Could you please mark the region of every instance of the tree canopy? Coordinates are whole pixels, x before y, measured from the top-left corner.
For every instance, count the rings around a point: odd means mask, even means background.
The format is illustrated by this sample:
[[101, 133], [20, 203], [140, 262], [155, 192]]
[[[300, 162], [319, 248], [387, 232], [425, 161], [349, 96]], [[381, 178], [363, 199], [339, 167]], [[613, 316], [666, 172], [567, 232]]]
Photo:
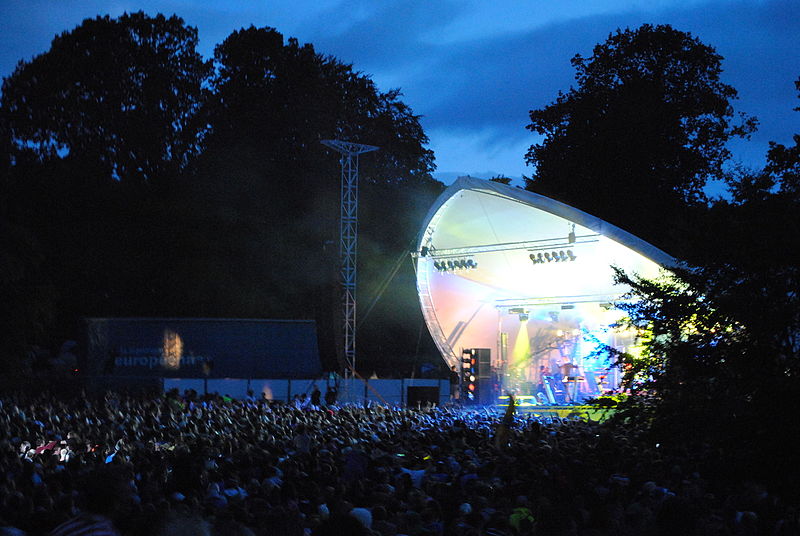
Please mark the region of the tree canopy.
[[526, 188], [554, 197], [618, 225], [662, 246], [670, 240], [663, 224], [664, 218], [680, 219], [685, 207], [705, 202], [703, 188], [709, 178], [723, 176], [722, 164], [730, 156], [725, 144], [732, 137], [745, 135], [755, 126], [754, 119], [743, 118], [743, 123], [735, 124], [731, 101], [737, 97], [736, 89], [720, 81], [722, 57], [690, 34], [665, 25], [654, 26], [646, 24], [636, 29], [618, 30], [603, 43], [596, 45], [588, 58], [577, 55], [572, 59], [577, 86], [560, 95], [551, 105], [530, 112], [528, 129], [542, 137], [541, 141], [532, 145], [526, 156], [527, 163], [535, 168]]
[[195, 119], [202, 102], [202, 85], [210, 74], [211, 64], [197, 53], [197, 30], [185, 25], [180, 17], [148, 16], [140, 12], [113, 19], [108, 16], [85, 20], [78, 28], [55, 37], [49, 51], [28, 62], [20, 62], [13, 74], [3, 81], [2, 108], [18, 150], [32, 149], [40, 159], [62, 158], [101, 167], [114, 179], [125, 182], [140, 182], [175, 176], [199, 150], [203, 127]]
[[[5, 143], [2, 191], [9, 229], [19, 229], [15, 241], [30, 246], [11, 261], [18, 270], [4, 279], [10, 296], [25, 301], [24, 289], [52, 287], [53, 303], [41, 302], [50, 315], [39, 315], [35, 341], [53, 344], [76, 334], [79, 316], [201, 316], [317, 319], [322, 351], [329, 367], [341, 316], [337, 286], [340, 157], [319, 142], [330, 137], [381, 146], [381, 150], [361, 158], [359, 289], [365, 302], [373, 298], [398, 257], [413, 240], [419, 220], [442, 186], [430, 176], [435, 164], [419, 119], [401, 99], [400, 90], [380, 91], [368, 76], [271, 28], [238, 29], [216, 47], [213, 60], [205, 60], [196, 52], [197, 32], [177, 17], [149, 16], [141, 12], [114, 18], [100, 16], [56, 37], [48, 51], [20, 65], [4, 82], [0, 109]], [[422, 318], [415, 301], [411, 262], [406, 262], [360, 334], [360, 345], [369, 359], [360, 360], [365, 367], [391, 369], [398, 367], [378, 352], [403, 338], [417, 338]]]
[[739, 171], [728, 178], [732, 192], [731, 199], [717, 199], [700, 218], [692, 236], [687, 266], [663, 281], [646, 281], [629, 274], [618, 274], [619, 280], [632, 286], [634, 301], [623, 306], [629, 314], [628, 323], [649, 335], [644, 342], [644, 356], [622, 355], [621, 359], [635, 393], [629, 404], [638, 419], [648, 419], [659, 441], [674, 444], [689, 442], [705, 444], [716, 468], [724, 475], [733, 463], [745, 469], [739, 477], [758, 477], [796, 492], [797, 470], [774, 470], [796, 465], [784, 445], [800, 441], [800, 428], [792, 410], [800, 394], [800, 253], [800, 221], [797, 217], [800, 201], [793, 187], [800, 164], [799, 151], [773, 143], [765, 170]]

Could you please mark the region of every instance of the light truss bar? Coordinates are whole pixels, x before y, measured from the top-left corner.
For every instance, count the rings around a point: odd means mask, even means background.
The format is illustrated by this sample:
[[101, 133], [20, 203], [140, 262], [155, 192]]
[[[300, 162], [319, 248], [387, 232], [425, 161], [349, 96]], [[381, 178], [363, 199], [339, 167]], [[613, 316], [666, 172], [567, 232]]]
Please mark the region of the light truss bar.
[[590, 303], [617, 303], [627, 301], [622, 299], [623, 294], [594, 294], [592, 295], [555, 296], [549, 297], [530, 297], [503, 299], [495, 301], [495, 307], [500, 308], [507, 308], [531, 306], [556, 305], [572, 305]]
[[[557, 248], [566, 248], [581, 244], [597, 242], [601, 235], [597, 234], [584, 235], [577, 236], [574, 242], [570, 242], [562, 238], [535, 240], [537, 241], [512, 242], [506, 243], [469, 246], [461, 248], [438, 249], [430, 248], [428, 251], [428, 256], [439, 259], [443, 258], [465, 256], [482, 253], [511, 251], [516, 250], [547, 250]], [[414, 256], [420, 256], [420, 252], [415, 252]]]

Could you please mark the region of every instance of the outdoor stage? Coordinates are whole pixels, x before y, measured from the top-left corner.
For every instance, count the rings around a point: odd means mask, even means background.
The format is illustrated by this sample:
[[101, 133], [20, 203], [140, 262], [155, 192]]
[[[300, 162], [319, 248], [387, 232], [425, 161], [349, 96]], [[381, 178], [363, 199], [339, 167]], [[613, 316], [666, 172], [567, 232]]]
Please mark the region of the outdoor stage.
[[[520, 397], [520, 412], [539, 407], [571, 408], [542, 410], [557, 414], [567, 414], [589, 399], [619, 392], [622, 374], [615, 362], [616, 351], [634, 355], [641, 350], [641, 333], [623, 328], [628, 288], [615, 284], [615, 268], [650, 279], [659, 278], [663, 267], [675, 266], [674, 258], [625, 231], [584, 212], [544, 196], [496, 182], [462, 176], [442, 193], [426, 215], [415, 252], [418, 296], [425, 322], [444, 360], [458, 371], [468, 399], [479, 406], [495, 405], [497, 393], [511, 393]], [[465, 364], [477, 356], [476, 363]]]

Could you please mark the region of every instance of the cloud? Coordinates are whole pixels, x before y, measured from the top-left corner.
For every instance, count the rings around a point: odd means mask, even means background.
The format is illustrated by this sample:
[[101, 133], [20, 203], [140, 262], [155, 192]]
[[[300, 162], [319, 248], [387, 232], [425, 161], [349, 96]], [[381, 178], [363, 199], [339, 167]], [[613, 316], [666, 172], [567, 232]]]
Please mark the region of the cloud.
[[[725, 57], [723, 79], [739, 90], [740, 99], [734, 102], [735, 109], [759, 117], [762, 126], [750, 141], [737, 141], [730, 144], [736, 158], [753, 166], [761, 165], [769, 140], [789, 141], [797, 128], [797, 112], [789, 111], [795, 106], [797, 93], [793, 84], [800, 74], [800, 64], [794, 51], [800, 49], [800, 4], [784, 0], [755, 3], [712, 3], [703, 7], [673, 8], [650, 13], [640, 12], [594, 16], [546, 26], [529, 31], [463, 42], [456, 48], [441, 46], [434, 67], [406, 90], [410, 103], [424, 116], [424, 123], [434, 141], [439, 165], [457, 160], [448, 153], [461, 153], [465, 146], [460, 141], [470, 132], [480, 132], [486, 145], [484, 149], [474, 143], [468, 144], [470, 159], [482, 158], [491, 160], [492, 146], [500, 144], [518, 145], [518, 132], [527, 122], [527, 110], [545, 106], [556, 98], [559, 90], [566, 91], [573, 82], [574, 72], [568, 60], [577, 52], [590, 56], [592, 45], [602, 41], [617, 28], [636, 27], [643, 23], [670, 24], [677, 29], [691, 32], [705, 43], [713, 46]], [[514, 161], [509, 159], [509, 168], [518, 169]]]
[[794, 0], [564, 0], [557, 3], [514, 0], [502, 3], [416, 0], [306, 0], [255, 2], [248, 0], [209, 1], [189, 0], [151, 0], [106, 2], [99, 0], [11, 0], [0, 3], [0, 16], [7, 26], [0, 36], [0, 73], [9, 75], [18, 60], [46, 51], [54, 34], [76, 27], [84, 17], [142, 9], [149, 13], [177, 14], [199, 29], [202, 53], [210, 57], [214, 46], [239, 27], [271, 25], [286, 36], [312, 43], [318, 52], [333, 55], [372, 77], [383, 91], [400, 86], [406, 103], [421, 115], [442, 170], [461, 162], [475, 162], [464, 171], [494, 170], [510, 174], [524, 171], [523, 154], [534, 138], [525, 128], [529, 110], [546, 106], [575, 81], [569, 59], [578, 52], [589, 55], [593, 46], [618, 28], [635, 27], [643, 23], [665, 23], [694, 34], [725, 56], [723, 79], [740, 91], [736, 109], [758, 116], [762, 126], [751, 142], [738, 142], [732, 146], [743, 161], [754, 162], [765, 152], [769, 140], [788, 142], [797, 130], [798, 114], [790, 109], [798, 104], [793, 83], [800, 74], [800, 3]]

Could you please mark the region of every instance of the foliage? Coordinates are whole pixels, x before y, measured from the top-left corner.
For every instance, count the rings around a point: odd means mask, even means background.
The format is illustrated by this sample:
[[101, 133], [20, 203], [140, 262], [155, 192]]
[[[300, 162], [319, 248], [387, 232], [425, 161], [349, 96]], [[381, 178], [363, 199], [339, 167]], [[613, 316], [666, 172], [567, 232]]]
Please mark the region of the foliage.
[[[338, 282], [339, 157], [320, 143], [323, 138], [346, 139], [380, 146], [382, 150], [361, 157], [359, 263], [361, 300], [370, 301], [400, 252], [408, 248], [420, 219], [443, 186], [432, 179], [433, 157], [418, 118], [402, 100], [399, 90], [381, 92], [369, 78], [337, 60], [268, 28], [235, 31], [216, 48], [214, 61], [204, 61], [196, 51], [197, 32], [178, 18], [135, 13], [117, 18], [97, 17], [54, 39], [50, 50], [19, 66], [4, 82], [0, 106], [3, 148], [2, 200], [4, 229], [15, 230], [4, 262], [14, 269], [1, 275], [0, 291], [21, 314], [20, 339], [26, 345], [48, 342], [56, 348], [64, 338], [76, 338], [81, 316], [148, 316], [316, 318], [324, 355], [334, 349], [341, 314]], [[359, 336], [361, 348], [375, 353], [375, 363], [389, 363], [380, 352], [418, 336], [421, 315], [414, 300], [413, 272], [408, 262], [384, 294], [394, 304], [380, 302]], [[47, 289], [47, 300], [34, 303], [32, 288]], [[46, 311], [25, 311], [36, 303]]]
[[774, 145], [766, 170], [750, 173], [740, 170], [729, 179], [734, 200], [717, 200], [704, 215], [693, 236], [692, 254], [688, 258], [693, 267], [676, 270], [674, 276], [651, 282], [628, 274], [617, 273], [618, 280], [631, 286], [634, 301], [625, 306], [629, 325], [651, 333], [642, 356], [620, 355], [632, 394], [622, 415], [647, 420], [660, 441], [678, 444], [682, 442], [703, 443], [711, 448], [722, 472], [731, 464], [740, 464], [744, 471], [737, 476], [759, 476], [779, 485], [794, 485], [799, 472], [785, 469], [796, 465], [785, 445], [800, 441], [800, 425], [792, 412], [800, 393], [800, 224], [797, 215], [800, 203], [792, 186], [799, 161], [790, 150], [776, 151]]
[[171, 176], [186, 166], [191, 156], [198, 153], [202, 127], [194, 120], [202, 100], [202, 84], [210, 73], [211, 65], [196, 52], [197, 32], [176, 16], [166, 18], [162, 15], [151, 17], [139, 12], [113, 19], [108, 16], [85, 20], [79, 27], [55, 37], [49, 51], [28, 62], [20, 62], [13, 74], [3, 82], [2, 107], [18, 150], [32, 149], [41, 159], [64, 158], [100, 166], [116, 180], [140, 182]]
[[654, 26], [646, 24], [634, 30], [619, 30], [594, 48], [589, 59], [577, 54], [572, 60], [576, 73], [577, 87], [559, 95], [555, 102], [541, 109], [531, 111], [528, 129], [544, 138], [531, 146], [526, 156], [527, 163], [536, 167], [527, 189], [559, 199], [618, 225], [663, 246], [671, 238], [662, 223], [665, 217], [673, 220], [679, 232], [684, 231], [680, 223], [688, 206], [700, 206], [704, 201], [703, 188], [708, 178], [721, 176], [721, 164], [730, 156], [725, 144], [732, 137], [745, 135], [754, 128], [754, 120], [745, 118], [741, 125], [732, 125], [733, 111], [730, 103], [737, 95], [735, 89], [721, 81], [722, 57], [690, 34], [665, 25]]
[[0, 110], [4, 136], [3, 217], [9, 240], [17, 244], [7, 249], [14, 271], [1, 277], [8, 310], [19, 314], [14, 325], [24, 346], [42, 345], [57, 349], [63, 340], [79, 337], [79, 317], [156, 314], [164, 293], [159, 274], [169, 247], [169, 234], [162, 226], [170, 207], [166, 197], [180, 175], [189, 172], [191, 159], [200, 149], [203, 129], [196, 116], [204, 98], [202, 86], [212, 67], [196, 53], [197, 32], [177, 17], [150, 17], [140, 12], [113, 19], [108, 17], [89, 18], [73, 30], [55, 37], [49, 51], [19, 65], [4, 82]]
[[[768, 164], [766, 170], [770, 175], [779, 177], [778, 182], [779, 182], [780, 192], [792, 197], [796, 200], [800, 200], [800, 134], [793, 135], [794, 146], [789, 147], [773, 142], [770, 145], [770, 149], [768, 153]], [[800, 78], [794, 83], [798, 91], [798, 97], [800, 97]], [[800, 107], [796, 107], [794, 111], [800, 111]]]
[[[212, 130], [191, 187], [196, 224], [205, 232], [205, 246], [182, 256], [193, 265], [185, 268], [199, 279], [210, 266], [215, 274], [204, 282], [212, 292], [204, 297], [204, 309], [264, 317], [316, 317], [324, 354], [335, 348], [341, 318], [340, 297], [337, 290], [340, 186], [340, 155], [320, 144], [323, 139], [343, 139], [380, 146], [379, 150], [359, 157], [359, 302], [370, 302], [398, 255], [407, 250], [419, 222], [442, 185], [432, 180], [433, 158], [417, 116], [400, 99], [400, 91], [380, 92], [369, 78], [334, 58], [317, 53], [311, 44], [300, 45], [296, 39], [286, 39], [273, 28], [247, 28], [233, 33], [214, 50], [217, 72], [211, 83], [213, 92], [205, 113]], [[410, 262], [385, 293], [396, 298], [392, 316], [384, 316], [380, 306], [359, 333], [361, 356], [375, 356], [375, 364], [364, 360], [366, 371], [388, 365], [380, 348], [417, 336], [418, 305], [404, 296], [409, 293]], [[388, 327], [389, 318], [396, 319], [400, 310], [407, 321]]]

